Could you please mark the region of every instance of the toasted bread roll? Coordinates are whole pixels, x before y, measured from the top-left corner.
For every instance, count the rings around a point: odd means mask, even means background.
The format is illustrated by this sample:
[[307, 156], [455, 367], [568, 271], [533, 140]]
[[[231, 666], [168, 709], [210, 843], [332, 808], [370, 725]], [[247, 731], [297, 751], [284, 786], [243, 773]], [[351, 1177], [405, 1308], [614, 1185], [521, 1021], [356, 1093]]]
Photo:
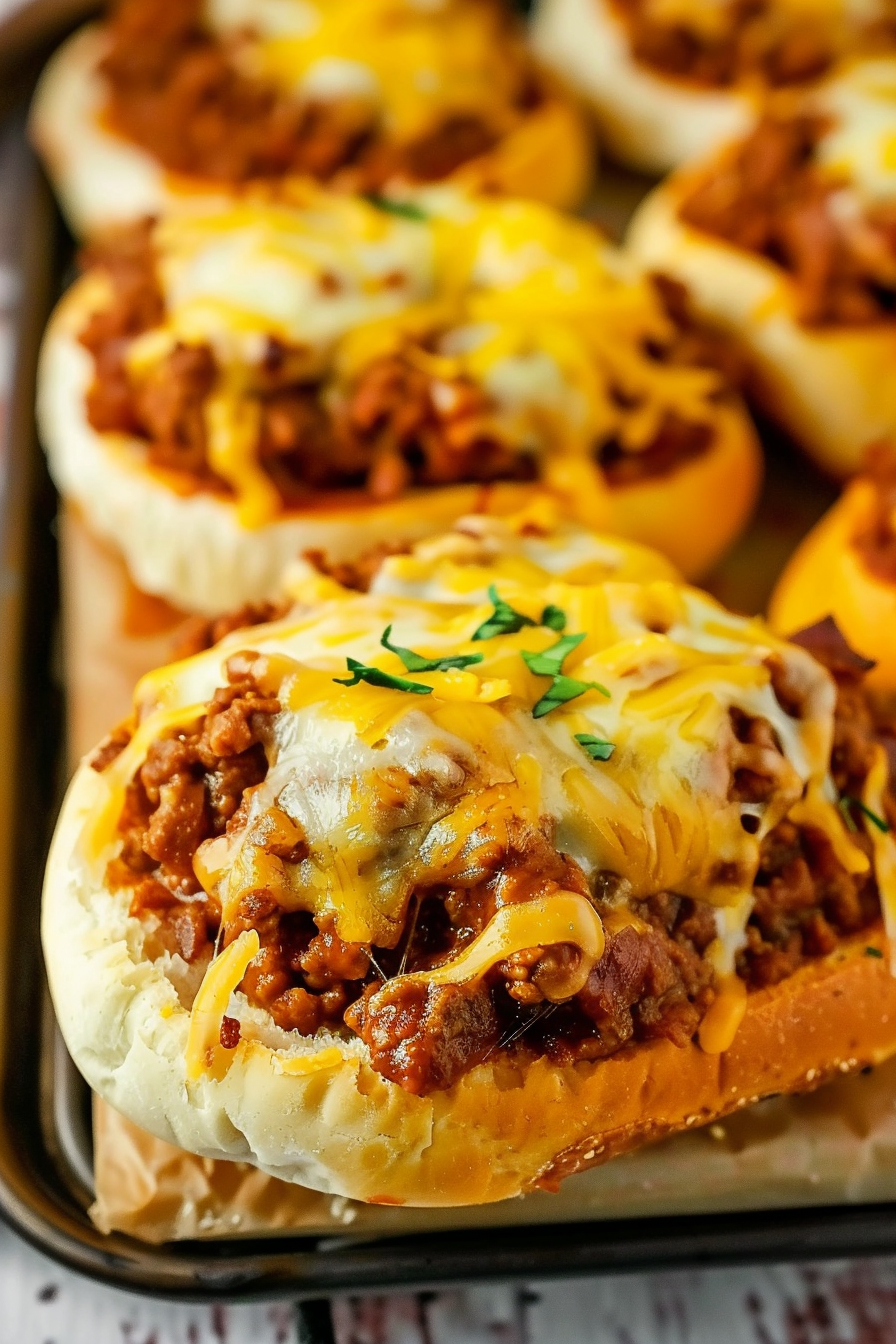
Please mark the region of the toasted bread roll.
[[546, 66], [555, 69], [583, 98], [595, 114], [602, 144], [619, 163], [649, 174], [662, 174], [710, 150], [723, 141], [746, 130], [755, 116], [754, 102], [745, 91], [734, 88], [713, 88], [667, 77], [636, 59], [624, 19], [611, 0], [538, 0], [532, 27], [534, 47]]
[[672, 176], [646, 199], [634, 218], [628, 240], [642, 263], [686, 283], [697, 311], [724, 326], [751, 359], [758, 395], [766, 408], [825, 470], [841, 478], [857, 470], [867, 444], [896, 432], [896, 383], [890, 375], [896, 353], [896, 247], [893, 229], [895, 175], [885, 150], [896, 130], [896, 62], [862, 64], [804, 101], [781, 103], [747, 138]]
[[663, 562], [531, 512], [512, 521], [466, 519], [449, 535], [341, 574], [322, 560], [291, 577], [292, 610], [282, 620], [242, 630], [139, 683], [133, 716], [78, 771], [61, 814], [44, 886], [43, 937], [56, 1009], [72, 1055], [95, 1091], [149, 1132], [206, 1156], [238, 1158], [310, 1187], [375, 1202], [445, 1205], [497, 1201], [558, 1180], [631, 1145], [720, 1116], [771, 1091], [811, 1089], [831, 1074], [878, 1062], [896, 1049], [896, 987], [886, 935], [896, 914], [896, 850], [885, 738], [866, 701], [859, 664], [834, 648], [830, 666], [669, 577]]
[[867, 685], [885, 701], [896, 704], [896, 495], [894, 491], [894, 451], [881, 447], [869, 455], [865, 471], [847, 486], [840, 498], [803, 541], [785, 568], [772, 597], [769, 612], [774, 629], [785, 635], [832, 616], [852, 647], [875, 664], [867, 673]]
[[175, 206], [201, 193], [233, 198], [250, 184], [266, 184], [276, 194], [289, 179], [308, 178], [350, 191], [377, 192], [444, 182], [466, 189], [532, 197], [563, 208], [578, 204], [592, 179], [593, 153], [584, 118], [574, 102], [534, 65], [508, 9], [474, 0], [442, 0], [434, 6], [403, 0], [317, 0], [272, 6], [179, 0], [124, 0], [106, 24], [86, 27], [60, 48], [47, 67], [35, 96], [30, 127], [74, 232], [81, 236]]
[[211, 614], [271, 596], [287, 559], [311, 547], [345, 559], [380, 540], [411, 540], [438, 531], [465, 510], [507, 512], [546, 488], [576, 517], [661, 548], [690, 575], [708, 568], [743, 527], [756, 496], [761, 460], [754, 430], [722, 367], [717, 345], [690, 321], [678, 294], [668, 298], [586, 225], [534, 204], [441, 197], [424, 216], [312, 191], [291, 206], [249, 201], [225, 211], [194, 211], [124, 232], [97, 253], [98, 261], [62, 301], [47, 334], [40, 378], [40, 422], [54, 477], [92, 528], [120, 549], [138, 586], [183, 608]]
[[858, 54], [896, 51], [896, 25], [884, 0], [857, 7], [844, 0], [821, 7], [793, 5], [786, 0], [769, 0], [757, 5], [689, 0], [539, 0], [532, 27], [536, 52], [580, 93], [596, 114], [602, 141], [616, 160], [647, 173], [664, 173], [706, 153], [749, 128], [770, 92], [784, 87], [799, 88], [827, 76], [839, 60]]

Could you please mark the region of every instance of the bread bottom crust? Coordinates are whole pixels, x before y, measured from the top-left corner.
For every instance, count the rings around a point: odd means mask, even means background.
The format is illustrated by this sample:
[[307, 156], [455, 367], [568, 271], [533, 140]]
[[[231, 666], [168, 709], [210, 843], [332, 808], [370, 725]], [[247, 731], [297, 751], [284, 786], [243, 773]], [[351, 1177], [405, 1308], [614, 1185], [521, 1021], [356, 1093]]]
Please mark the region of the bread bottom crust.
[[731, 1047], [721, 1055], [708, 1055], [695, 1044], [681, 1051], [666, 1041], [634, 1048], [624, 1059], [616, 1055], [598, 1066], [606, 1093], [605, 1124], [595, 1146], [590, 1139], [568, 1147], [547, 1166], [533, 1185], [551, 1190], [568, 1175], [675, 1132], [714, 1121], [770, 1095], [812, 1091], [835, 1075], [850, 1073], [882, 1062], [896, 1051], [896, 977], [890, 972], [888, 943], [881, 923], [843, 943], [832, 955], [807, 964], [778, 985], [750, 992], [747, 1010]]

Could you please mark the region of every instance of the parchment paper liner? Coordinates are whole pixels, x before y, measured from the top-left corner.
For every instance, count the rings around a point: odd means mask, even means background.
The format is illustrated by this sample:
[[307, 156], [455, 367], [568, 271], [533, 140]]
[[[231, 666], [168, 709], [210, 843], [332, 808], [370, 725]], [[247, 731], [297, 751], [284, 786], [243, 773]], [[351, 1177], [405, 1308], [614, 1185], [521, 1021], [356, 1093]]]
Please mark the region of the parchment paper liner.
[[[456, 1228], [826, 1204], [896, 1199], [896, 1060], [867, 1076], [843, 1079], [808, 1097], [773, 1099], [708, 1129], [685, 1134], [569, 1180], [556, 1195], [537, 1195], [471, 1210], [415, 1210], [365, 1206], [287, 1185], [243, 1164], [198, 1159], [148, 1136], [97, 1099], [94, 1111], [96, 1201], [90, 1213], [101, 1231], [120, 1230], [147, 1241], [293, 1233], [378, 1236]], [[72, 758], [91, 748], [111, 726], [128, 714], [133, 684], [142, 672], [167, 660], [184, 618], [132, 590], [120, 562], [91, 537], [77, 519], [67, 516], [61, 526], [65, 645]], [[745, 554], [757, 556], [755, 538]]]

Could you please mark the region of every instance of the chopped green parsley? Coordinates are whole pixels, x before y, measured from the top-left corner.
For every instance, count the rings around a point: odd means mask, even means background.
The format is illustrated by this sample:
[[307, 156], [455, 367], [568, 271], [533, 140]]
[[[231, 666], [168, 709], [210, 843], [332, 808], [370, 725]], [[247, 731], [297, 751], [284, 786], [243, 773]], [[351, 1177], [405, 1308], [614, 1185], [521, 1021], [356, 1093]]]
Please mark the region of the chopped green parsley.
[[366, 665], [348, 656], [346, 660], [348, 670], [352, 675], [346, 679], [333, 678], [336, 684], [351, 687], [362, 681], [374, 686], [421, 695], [428, 695], [432, 693], [433, 687], [392, 675], [378, 668]]
[[428, 659], [407, 648], [390, 643], [393, 625], [388, 625], [381, 638], [382, 646], [399, 657], [408, 672], [444, 672], [457, 669], [464, 669], [483, 661], [483, 654], [475, 654], [451, 656], [432, 659]]
[[608, 761], [615, 750], [615, 744], [608, 741], [589, 734], [575, 734], [575, 741], [582, 747], [592, 760], [599, 761]]

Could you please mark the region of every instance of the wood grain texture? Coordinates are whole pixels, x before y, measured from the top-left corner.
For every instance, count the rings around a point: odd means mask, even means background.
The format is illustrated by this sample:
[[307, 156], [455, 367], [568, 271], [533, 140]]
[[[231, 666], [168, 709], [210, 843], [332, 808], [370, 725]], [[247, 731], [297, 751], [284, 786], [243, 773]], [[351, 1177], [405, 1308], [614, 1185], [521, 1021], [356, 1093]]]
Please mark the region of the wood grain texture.
[[[851, 1264], [693, 1271], [532, 1284], [522, 1288], [496, 1285], [417, 1295], [344, 1299], [334, 1303], [333, 1314], [337, 1344], [893, 1344], [896, 1339], [896, 1259]], [[298, 1310], [289, 1303], [206, 1306], [165, 1304], [105, 1288], [65, 1271], [20, 1242], [12, 1233], [0, 1229], [0, 1344], [319, 1344], [307, 1338]]]

